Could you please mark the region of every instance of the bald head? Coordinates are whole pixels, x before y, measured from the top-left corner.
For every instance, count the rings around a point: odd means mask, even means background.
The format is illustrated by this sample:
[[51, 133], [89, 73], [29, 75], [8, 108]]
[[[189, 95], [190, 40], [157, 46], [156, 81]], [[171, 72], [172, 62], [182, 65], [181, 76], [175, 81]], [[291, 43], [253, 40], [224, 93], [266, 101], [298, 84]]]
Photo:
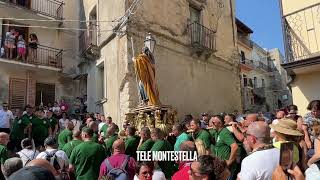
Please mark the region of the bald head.
[[67, 124], [67, 129], [71, 131], [74, 129], [74, 125], [72, 121], [69, 121]]
[[88, 127], [91, 129], [95, 132], [97, 132], [98, 128], [97, 122], [96, 124], [93, 120], [92, 123], [91, 121], [88, 125]]
[[258, 115], [256, 114], [249, 114], [246, 116], [246, 120], [252, 122], [254, 122], [258, 120]]
[[249, 134], [254, 136], [258, 139], [257, 140], [263, 143], [269, 143], [270, 137], [270, 128], [267, 123], [266, 123], [262, 121], [258, 121], [256, 122], [252, 122], [248, 127], [247, 134]]
[[0, 144], [4, 145], [5, 146], [8, 144], [9, 140], [9, 135], [7, 133], [1, 132], [0, 135]]
[[35, 159], [31, 161], [27, 164], [26, 163], [26, 167], [30, 166], [34, 166], [41, 167], [46, 169], [54, 174], [54, 176], [57, 176], [58, 174], [54, 167], [46, 160], [44, 159]]
[[190, 141], [186, 141], [184, 142], [180, 145], [180, 149], [178, 150], [183, 151], [196, 151], [196, 147], [194, 142]]
[[73, 132], [73, 138], [77, 139], [81, 139], [81, 131], [77, 130], [76, 130], [74, 131]]
[[125, 153], [125, 144], [123, 140], [121, 139], [119, 139], [114, 142], [112, 148], [113, 146], [113, 153], [116, 154], [121, 153]]

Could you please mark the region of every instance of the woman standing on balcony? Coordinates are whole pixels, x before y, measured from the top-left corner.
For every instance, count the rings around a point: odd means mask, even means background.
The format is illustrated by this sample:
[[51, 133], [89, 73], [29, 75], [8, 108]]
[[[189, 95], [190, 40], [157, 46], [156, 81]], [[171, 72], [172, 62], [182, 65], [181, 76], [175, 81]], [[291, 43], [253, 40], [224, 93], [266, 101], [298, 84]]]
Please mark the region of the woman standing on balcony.
[[6, 33], [5, 42], [6, 55], [7, 59], [12, 59], [13, 57], [13, 49], [15, 49], [16, 48], [15, 43], [16, 34], [15, 29], [11, 29], [10, 31]]
[[32, 33], [33, 34], [30, 34], [29, 50], [29, 57], [30, 61], [34, 61], [32, 62], [36, 61], [37, 57], [38, 40], [37, 36], [35, 35], [37, 34]]

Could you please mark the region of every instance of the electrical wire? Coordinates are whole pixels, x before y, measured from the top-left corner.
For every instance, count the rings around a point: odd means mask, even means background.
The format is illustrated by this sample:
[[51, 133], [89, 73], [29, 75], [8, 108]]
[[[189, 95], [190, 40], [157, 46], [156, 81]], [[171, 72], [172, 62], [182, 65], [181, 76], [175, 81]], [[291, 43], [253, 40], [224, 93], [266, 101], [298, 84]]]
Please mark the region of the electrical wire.
[[46, 20], [36, 19], [28, 19], [16, 18], [10, 17], [8, 18], [0, 18], [0, 20], [8, 20], [23, 21], [28, 21], [43, 22], [116, 22], [116, 20], [60, 20], [50, 19]]
[[108, 30], [104, 29], [99, 30], [99, 29], [94, 30], [88, 29], [72, 28], [62, 28], [56, 27], [40, 26], [25, 25], [11, 24], [1, 24], [5, 26], [21, 27], [36, 28], [48, 29], [57, 30], [68, 30], [83, 31], [93, 31], [106, 32], [113, 31], [112, 29]]

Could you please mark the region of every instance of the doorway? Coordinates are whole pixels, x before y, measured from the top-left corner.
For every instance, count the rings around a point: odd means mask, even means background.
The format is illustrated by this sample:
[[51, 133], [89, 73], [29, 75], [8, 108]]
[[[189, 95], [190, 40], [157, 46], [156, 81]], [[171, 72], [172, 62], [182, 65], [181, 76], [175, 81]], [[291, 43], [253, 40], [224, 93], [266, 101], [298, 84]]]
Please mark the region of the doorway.
[[48, 105], [48, 103], [49, 103], [53, 104], [55, 100], [55, 86], [54, 84], [50, 84], [36, 83], [36, 106], [42, 105]]

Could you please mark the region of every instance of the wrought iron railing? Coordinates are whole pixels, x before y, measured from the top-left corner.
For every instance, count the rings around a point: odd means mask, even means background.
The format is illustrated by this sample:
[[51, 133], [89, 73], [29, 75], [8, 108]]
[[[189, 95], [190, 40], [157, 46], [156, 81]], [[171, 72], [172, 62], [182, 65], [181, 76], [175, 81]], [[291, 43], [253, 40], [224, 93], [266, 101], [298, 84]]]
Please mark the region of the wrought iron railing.
[[[39, 45], [38, 44], [37, 49], [33, 49], [29, 47], [26, 48], [26, 53], [23, 57], [18, 55], [17, 49], [14, 49], [13, 53], [14, 55], [11, 59], [7, 59], [12, 60], [29, 64], [32, 64], [46, 66], [62, 69], [62, 60], [63, 50], [52, 48], [47, 46]], [[1, 58], [7, 58], [7, 54], [6, 54]], [[4, 52], [7, 53], [9, 52]]]
[[270, 72], [275, 71], [276, 68], [265, 64], [265, 63], [259, 61], [255, 61], [250, 59], [241, 59], [240, 62], [242, 64], [244, 64], [251, 67], [251, 68], [258, 69], [258, 68], [263, 70], [267, 72]]
[[283, 26], [285, 45], [285, 49], [286, 59], [284, 63], [288, 63], [296, 61], [301, 60], [307, 59], [311, 57], [320, 56], [320, 25], [320, 3], [318, 3], [313, 5], [299, 10], [283, 16]]
[[33, 0], [29, 1], [13, 0], [0, 0], [1, 1], [12, 4], [18, 6], [22, 8], [29, 9], [40, 14], [54, 18], [59, 19], [63, 19], [63, 7], [64, 3], [56, 0]]
[[255, 65], [253, 60], [247, 59], [242, 59], [241, 58], [240, 63], [243, 64], [247, 65], [253, 68], [255, 68]]
[[[80, 34], [79, 41], [80, 41], [79, 44], [79, 51], [82, 53], [90, 47], [92, 46], [96, 46], [97, 44], [97, 39], [93, 38], [97, 36], [90, 35], [90, 32], [88, 31], [84, 31]], [[88, 30], [93, 30], [88, 27]], [[91, 32], [94, 33], [94, 31]]]
[[189, 33], [190, 31], [191, 45], [196, 48], [212, 51], [215, 51], [216, 49], [215, 32], [212, 30], [196, 22], [192, 22], [188, 27]]
[[244, 36], [240, 35], [238, 35], [238, 40], [247, 46], [251, 48], [253, 48], [253, 42], [251, 40]]

